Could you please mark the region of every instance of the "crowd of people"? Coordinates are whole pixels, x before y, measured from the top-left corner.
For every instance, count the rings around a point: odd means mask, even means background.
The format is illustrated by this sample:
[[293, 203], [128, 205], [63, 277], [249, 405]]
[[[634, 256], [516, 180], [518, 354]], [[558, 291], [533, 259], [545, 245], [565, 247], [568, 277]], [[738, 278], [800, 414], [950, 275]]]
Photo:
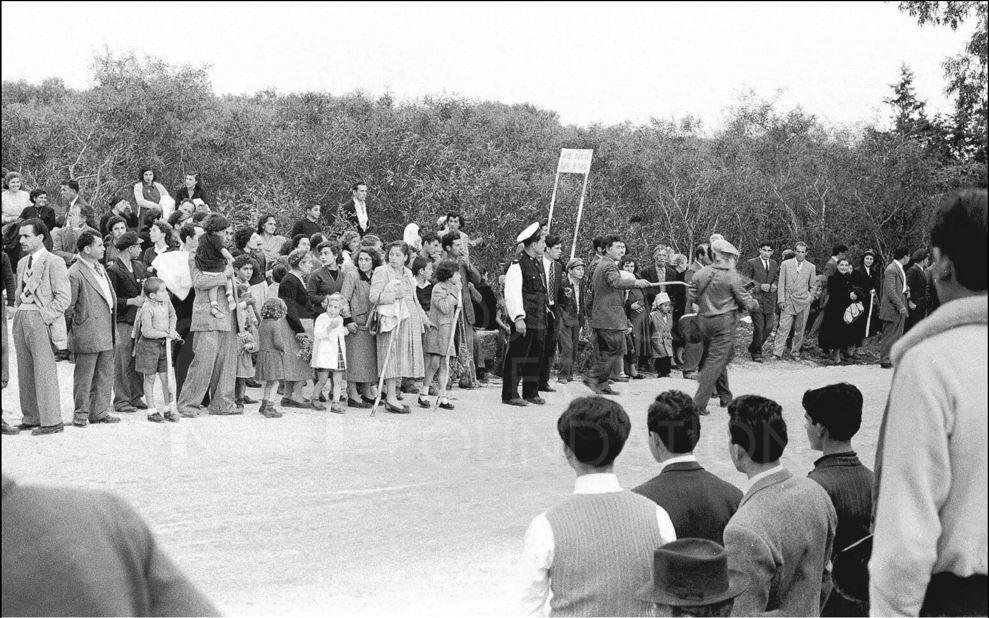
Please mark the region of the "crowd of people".
[[[409, 223], [402, 238], [386, 243], [376, 235], [365, 182], [354, 183], [349, 200], [335, 209], [308, 205], [285, 237], [272, 214], [261, 214], [255, 227], [234, 229], [226, 217], [212, 212], [196, 172], [171, 196], [149, 168], [142, 168], [132, 195], [112, 200], [99, 222], [72, 179], [60, 185], [61, 206], [49, 206], [45, 190], [25, 191], [17, 173], [7, 174], [3, 196], [5, 313], [11, 309], [22, 419], [18, 428], [3, 422], [3, 432], [47, 435], [64, 431], [56, 361], [73, 361], [73, 426], [119, 422], [119, 415], [144, 410], [151, 422], [175, 422], [205, 414], [242, 414], [248, 404], [270, 419], [289, 407], [344, 412], [381, 402], [388, 413], [409, 414], [403, 393], [415, 394], [416, 406], [454, 409], [446, 391], [456, 382], [469, 389], [487, 377], [476, 330], [495, 330], [503, 338], [502, 403], [513, 406], [542, 405], [558, 357], [557, 382], [568, 383], [580, 372], [582, 347], [591, 348], [583, 382], [594, 394], [572, 401], [557, 423], [567, 459], [578, 475], [574, 495], [535, 519], [526, 534], [526, 610], [564, 615], [651, 615], [659, 604], [674, 615], [818, 615], [848, 615], [986, 611], [986, 191], [962, 191], [939, 208], [930, 237], [932, 252], [897, 247], [885, 269], [870, 249], [853, 268], [846, 245], [836, 245], [819, 273], [799, 241], [776, 262], [770, 242], [748, 261], [720, 233], [694, 248], [689, 258], [658, 243], [648, 265], [637, 263], [618, 235], [596, 237], [590, 260], [562, 260], [562, 239], [536, 221], [518, 234], [513, 263], [494, 282], [472, 259], [464, 215], [450, 211], [432, 231]], [[854, 385], [838, 384], [808, 391], [803, 399], [808, 444], [824, 454], [806, 480], [780, 465], [788, 434], [779, 404], [761, 396], [732, 394], [727, 376], [740, 320], [747, 312], [752, 323], [751, 359], [800, 357], [808, 335], [837, 363], [854, 357], [864, 338], [881, 328], [881, 365], [895, 368], [874, 474], [859, 461], [849, 443], [861, 424], [862, 395]], [[659, 476], [630, 492], [622, 491], [612, 470], [631, 426], [611, 384], [647, 376], [668, 377], [675, 368], [699, 382], [694, 396], [668, 390], [648, 409], [649, 448], [661, 466]], [[745, 494], [704, 470], [692, 454], [711, 398], [728, 410], [730, 460], [750, 481]], [[7, 316], [3, 320], [3, 387], [7, 387]], [[330, 219], [347, 221], [350, 229], [330, 235]], [[871, 562], [855, 557], [855, 547], [871, 544]]]

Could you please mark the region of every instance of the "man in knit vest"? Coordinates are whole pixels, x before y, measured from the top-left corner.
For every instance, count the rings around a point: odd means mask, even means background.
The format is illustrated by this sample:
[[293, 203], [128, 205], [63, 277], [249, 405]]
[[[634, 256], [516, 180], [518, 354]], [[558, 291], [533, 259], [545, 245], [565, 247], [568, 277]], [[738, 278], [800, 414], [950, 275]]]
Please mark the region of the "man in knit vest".
[[527, 529], [522, 567], [525, 588], [522, 597], [523, 611], [528, 615], [544, 615], [547, 595], [551, 592], [549, 616], [654, 616], [654, 604], [634, 598], [642, 582], [650, 579], [654, 550], [677, 537], [666, 510], [645, 498], [622, 489], [613, 471], [615, 458], [620, 454], [630, 431], [630, 419], [619, 404], [599, 396], [575, 398], [557, 421], [557, 430], [563, 442], [566, 459], [577, 475], [573, 495], [535, 518]]

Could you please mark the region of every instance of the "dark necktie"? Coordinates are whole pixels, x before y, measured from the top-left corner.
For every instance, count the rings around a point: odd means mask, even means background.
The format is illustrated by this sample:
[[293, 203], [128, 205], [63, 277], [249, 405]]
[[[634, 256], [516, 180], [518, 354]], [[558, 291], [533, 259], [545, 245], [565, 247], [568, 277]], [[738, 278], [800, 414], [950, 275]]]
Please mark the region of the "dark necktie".
[[769, 268], [768, 261], [764, 260], [763, 259], [763, 263], [765, 271], [768, 273]]

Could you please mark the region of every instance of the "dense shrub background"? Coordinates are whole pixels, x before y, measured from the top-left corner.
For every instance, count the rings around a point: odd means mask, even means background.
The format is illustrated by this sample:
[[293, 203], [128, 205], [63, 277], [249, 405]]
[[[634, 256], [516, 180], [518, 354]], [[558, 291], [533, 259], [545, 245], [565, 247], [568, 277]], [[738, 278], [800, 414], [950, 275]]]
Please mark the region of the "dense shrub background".
[[[804, 238], [819, 261], [836, 241], [887, 252], [896, 244], [922, 245], [932, 207], [944, 193], [965, 185], [986, 186], [985, 148], [980, 156], [955, 156], [932, 141], [929, 129], [919, 130], [911, 122], [917, 101], [890, 100], [904, 120], [891, 130], [830, 128], [799, 109], [785, 110], [750, 95], [729, 108], [725, 126], [704, 132], [695, 120], [581, 127], [561, 125], [555, 113], [531, 106], [435, 97], [400, 105], [387, 96], [373, 99], [360, 93], [338, 96], [322, 93], [284, 94], [268, 91], [249, 96], [215, 96], [205, 69], [108, 55], [94, 59], [92, 89], [68, 90], [59, 79], [2, 83], [2, 165], [22, 173], [29, 187], [41, 186], [56, 191], [59, 180], [77, 178], [88, 200], [102, 210], [111, 197], [130, 193], [140, 165], [151, 162], [171, 192], [187, 170], [199, 170], [217, 208], [239, 223], [253, 225], [259, 212], [274, 212], [285, 230], [307, 204], [334, 208], [348, 197], [348, 186], [357, 178], [368, 182], [374, 224], [385, 239], [397, 238], [409, 220], [428, 228], [450, 207], [464, 211], [470, 231], [493, 240], [475, 252], [491, 268], [506, 259], [517, 231], [528, 221], [546, 218], [560, 148], [591, 148], [595, 151], [577, 253], [587, 253], [594, 234], [615, 231], [627, 237], [631, 252], [646, 257], [649, 246], [663, 239], [684, 252], [715, 230], [722, 233], [749, 255], [763, 238], [781, 247]], [[581, 177], [568, 175], [561, 180], [552, 227], [566, 237], [565, 252], [569, 254]], [[897, 85], [912, 97], [910, 83]]]

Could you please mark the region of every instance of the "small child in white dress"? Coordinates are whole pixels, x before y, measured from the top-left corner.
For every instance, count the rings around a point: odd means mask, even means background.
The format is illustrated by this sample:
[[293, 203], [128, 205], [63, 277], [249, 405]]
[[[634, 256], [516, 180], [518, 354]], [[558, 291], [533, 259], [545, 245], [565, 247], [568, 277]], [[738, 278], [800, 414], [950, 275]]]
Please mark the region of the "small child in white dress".
[[345, 326], [342, 314], [346, 301], [340, 293], [333, 293], [324, 299], [325, 312], [319, 315], [315, 321], [311, 360], [311, 366], [316, 369], [317, 380], [312, 399], [312, 407], [317, 410], [325, 410], [318, 400], [329, 377], [332, 376], [332, 391], [330, 412], [345, 414], [345, 409], [342, 403], [344, 392], [343, 379], [346, 369], [346, 346], [345, 337], [350, 333]]

